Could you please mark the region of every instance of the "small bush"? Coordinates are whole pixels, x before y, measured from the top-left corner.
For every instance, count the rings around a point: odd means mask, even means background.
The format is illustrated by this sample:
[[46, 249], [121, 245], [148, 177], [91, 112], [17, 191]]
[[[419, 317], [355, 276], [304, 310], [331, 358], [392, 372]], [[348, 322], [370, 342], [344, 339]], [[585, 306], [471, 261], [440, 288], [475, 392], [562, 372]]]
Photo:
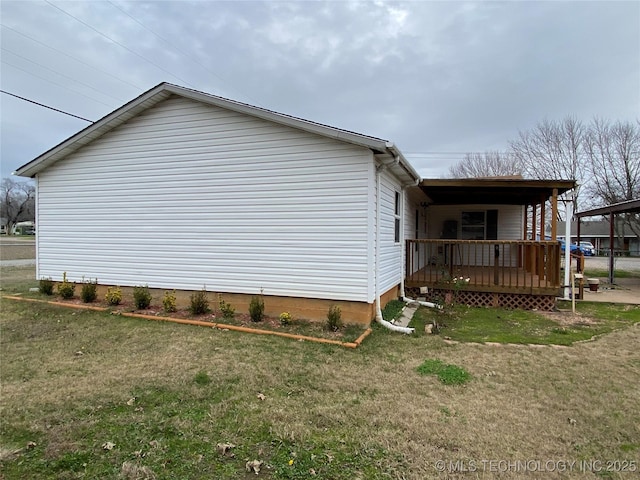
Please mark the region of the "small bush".
[[120, 304], [122, 300], [122, 292], [120, 286], [116, 286], [112, 287], [108, 287], [105, 297], [106, 302], [110, 305], [115, 306]]
[[418, 373], [425, 375], [433, 374], [438, 376], [439, 380], [446, 385], [460, 385], [465, 383], [470, 380], [471, 376], [465, 369], [455, 365], [445, 364], [441, 361], [436, 359], [427, 359], [419, 366], [417, 368]]
[[327, 330], [335, 332], [339, 330], [342, 326], [341, 309], [336, 305], [332, 305], [329, 309], [327, 316], [326, 326]]
[[91, 303], [95, 301], [97, 297], [97, 279], [93, 282], [89, 281], [82, 284], [81, 293], [81, 298], [84, 303]]
[[172, 292], [166, 290], [162, 301], [164, 311], [168, 313], [177, 312], [177, 304], [176, 293], [174, 289]]
[[293, 319], [292, 318], [291, 314], [287, 312], [284, 312], [279, 315], [279, 318], [281, 325], [286, 326], [291, 324]]
[[68, 281], [66, 276], [66, 272], [63, 272], [63, 279], [62, 283], [58, 284], [57, 290], [59, 295], [64, 299], [69, 299], [73, 297], [75, 292], [75, 284]]
[[201, 291], [195, 292], [190, 296], [190, 304], [189, 311], [194, 315], [206, 314], [210, 311], [209, 304], [207, 297], [207, 293], [205, 287]]
[[254, 296], [251, 300], [249, 307], [249, 312], [252, 322], [261, 322], [264, 317], [264, 302], [261, 296]]
[[219, 309], [224, 319], [233, 319], [235, 315], [235, 308], [229, 303], [224, 301], [221, 294], [218, 294]]
[[53, 295], [54, 283], [51, 277], [45, 278], [44, 277], [40, 279], [39, 284], [39, 291], [42, 295], [43, 294], [50, 296]]
[[146, 309], [150, 306], [152, 298], [149, 288], [145, 285], [146, 286], [134, 286], [133, 293], [134, 301], [136, 308], [141, 310]]

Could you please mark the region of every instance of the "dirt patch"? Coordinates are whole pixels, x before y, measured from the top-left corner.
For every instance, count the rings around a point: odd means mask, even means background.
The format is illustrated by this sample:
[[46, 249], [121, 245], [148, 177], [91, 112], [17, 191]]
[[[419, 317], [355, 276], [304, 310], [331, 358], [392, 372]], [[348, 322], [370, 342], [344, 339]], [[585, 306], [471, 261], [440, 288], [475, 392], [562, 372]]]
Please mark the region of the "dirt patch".
[[558, 311], [554, 312], [542, 311], [538, 311], [539, 314], [555, 322], [564, 327], [581, 326], [592, 326], [597, 325], [600, 323], [598, 319], [578, 313], [579, 312], [574, 313], [570, 311]]

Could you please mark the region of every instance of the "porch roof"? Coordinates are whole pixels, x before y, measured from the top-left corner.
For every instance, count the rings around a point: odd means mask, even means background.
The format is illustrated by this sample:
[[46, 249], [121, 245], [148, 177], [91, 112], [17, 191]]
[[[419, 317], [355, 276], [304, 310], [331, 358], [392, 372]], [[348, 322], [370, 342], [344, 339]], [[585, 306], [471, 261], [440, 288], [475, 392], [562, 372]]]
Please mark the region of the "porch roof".
[[486, 204], [525, 205], [538, 204], [550, 198], [553, 194], [553, 190], [557, 189], [558, 196], [576, 187], [576, 180], [538, 180], [503, 178], [466, 178], [464, 179], [423, 179], [419, 184], [421, 189], [428, 198], [430, 204], [441, 205]]

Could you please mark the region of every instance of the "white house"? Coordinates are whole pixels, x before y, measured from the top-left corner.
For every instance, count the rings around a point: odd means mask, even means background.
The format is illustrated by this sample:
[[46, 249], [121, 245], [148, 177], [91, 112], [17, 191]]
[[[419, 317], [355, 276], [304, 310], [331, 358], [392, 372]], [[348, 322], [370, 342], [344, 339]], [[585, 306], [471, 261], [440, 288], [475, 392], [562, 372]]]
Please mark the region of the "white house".
[[[416, 202], [409, 202], [406, 189], [419, 183], [419, 176], [393, 143], [282, 114], [163, 82], [16, 170], [18, 175], [36, 178], [37, 276], [61, 280], [64, 271], [72, 282], [96, 277], [101, 285], [133, 286], [146, 284], [156, 289], [201, 290], [223, 293], [241, 305], [262, 291], [268, 313], [277, 314], [286, 310], [305, 318], [325, 318], [329, 305], [339, 303], [346, 321], [368, 323], [386, 300], [397, 296], [404, 274], [404, 239], [415, 235]], [[418, 188], [416, 201], [424, 200]]]
[[299, 318], [324, 319], [331, 304], [339, 304], [346, 322], [370, 323], [388, 300], [404, 295], [405, 284], [414, 296], [428, 287], [433, 295], [454, 275], [470, 276], [465, 303], [551, 308], [560, 286], [559, 242], [526, 240], [528, 207], [532, 207], [532, 230], [536, 230], [536, 217], [544, 218], [544, 204], [549, 197], [555, 209], [558, 195], [574, 187], [575, 182], [503, 179], [422, 180], [393, 142], [312, 122], [163, 82], [18, 169], [18, 175], [36, 178], [37, 276], [61, 280], [64, 271], [72, 282], [96, 278], [101, 285], [146, 286], [186, 292], [203, 289], [221, 294], [233, 305], [244, 310], [253, 295], [263, 293], [268, 315], [288, 311]]

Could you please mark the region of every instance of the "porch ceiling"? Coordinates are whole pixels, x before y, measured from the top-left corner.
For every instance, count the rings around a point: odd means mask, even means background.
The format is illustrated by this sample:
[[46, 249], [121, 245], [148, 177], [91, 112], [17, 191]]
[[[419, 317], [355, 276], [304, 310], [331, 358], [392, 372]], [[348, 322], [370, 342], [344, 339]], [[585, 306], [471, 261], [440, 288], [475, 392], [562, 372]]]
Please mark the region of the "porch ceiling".
[[558, 190], [558, 195], [574, 188], [577, 183], [573, 180], [540, 180], [510, 179], [425, 179], [421, 181], [420, 188], [430, 200], [429, 204], [440, 205], [486, 204], [523, 205], [539, 204], [552, 196], [554, 188]]

